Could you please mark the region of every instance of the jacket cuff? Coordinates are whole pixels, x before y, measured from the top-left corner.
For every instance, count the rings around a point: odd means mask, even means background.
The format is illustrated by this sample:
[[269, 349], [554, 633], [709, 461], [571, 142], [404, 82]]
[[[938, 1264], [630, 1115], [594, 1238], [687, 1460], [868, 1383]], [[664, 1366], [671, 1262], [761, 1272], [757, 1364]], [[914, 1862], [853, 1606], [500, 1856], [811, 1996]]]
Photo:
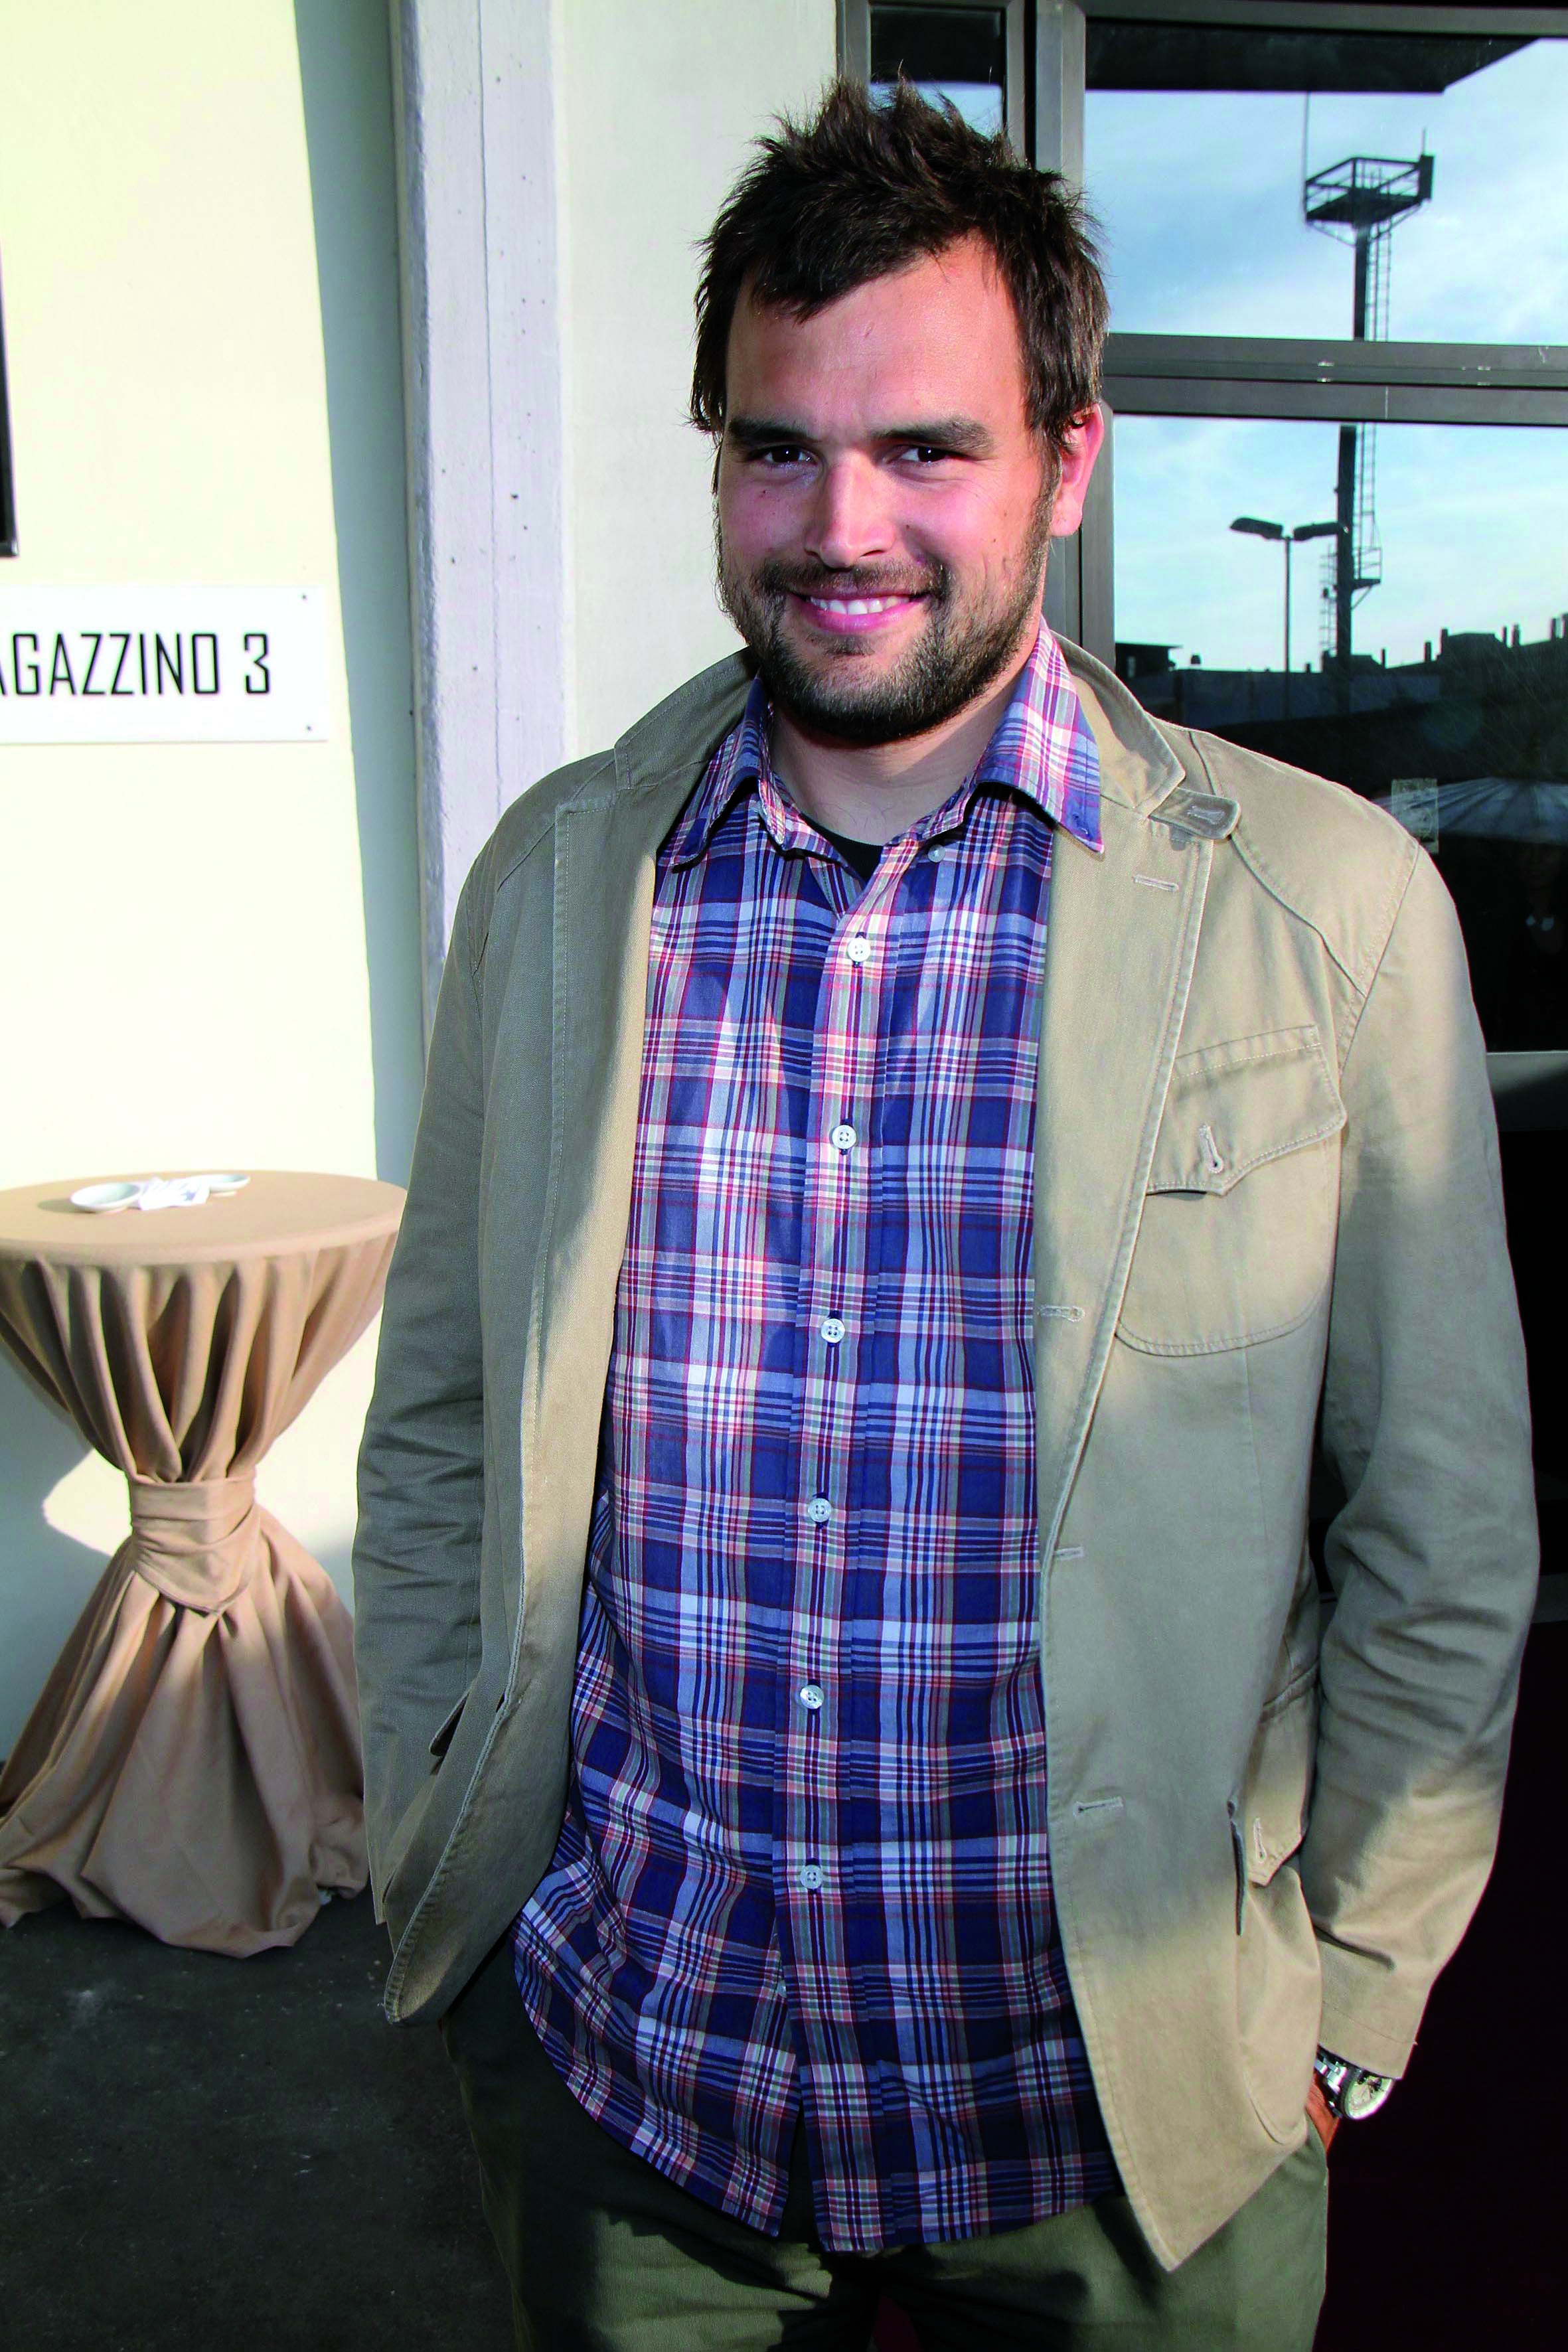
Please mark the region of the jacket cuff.
[[1420, 2019], [1408, 2021], [1393, 2017], [1387, 1998], [1388, 1971], [1378, 1960], [1321, 1942], [1319, 1948], [1322, 1975], [1322, 2007], [1319, 2035], [1320, 2044], [1354, 2065], [1397, 2079], [1407, 2068]]

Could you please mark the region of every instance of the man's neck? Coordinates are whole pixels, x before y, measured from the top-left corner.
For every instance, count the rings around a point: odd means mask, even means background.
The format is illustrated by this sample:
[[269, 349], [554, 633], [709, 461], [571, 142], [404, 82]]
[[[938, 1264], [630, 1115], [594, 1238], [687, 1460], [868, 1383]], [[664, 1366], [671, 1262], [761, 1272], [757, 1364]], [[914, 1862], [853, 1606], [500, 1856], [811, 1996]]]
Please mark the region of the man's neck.
[[973, 771], [1002, 716], [1034, 646], [1030, 637], [1001, 677], [952, 719], [921, 736], [879, 744], [854, 743], [805, 728], [783, 708], [775, 708], [771, 753], [774, 771], [803, 814], [817, 827], [857, 840], [883, 844], [898, 837], [948, 799]]

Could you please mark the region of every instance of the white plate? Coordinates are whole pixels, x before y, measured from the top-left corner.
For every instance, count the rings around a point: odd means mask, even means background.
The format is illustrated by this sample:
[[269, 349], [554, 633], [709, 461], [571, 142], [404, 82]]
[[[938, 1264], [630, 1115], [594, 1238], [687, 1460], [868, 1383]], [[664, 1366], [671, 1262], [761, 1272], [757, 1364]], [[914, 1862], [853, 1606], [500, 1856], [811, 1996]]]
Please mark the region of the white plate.
[[144, 1181], [121, 1181], [97, 1184], [80, 1188], [69, 1196], [73, 1205], [92, 1213], [113, 1213], [133, 1207], [145, 1188]]
[[212, 1195], [227, 1195], [244, 1188], [250, 1181], [248, 1174], [230, 1171], [204, 1174], [198, 1181], [205, 1182]]

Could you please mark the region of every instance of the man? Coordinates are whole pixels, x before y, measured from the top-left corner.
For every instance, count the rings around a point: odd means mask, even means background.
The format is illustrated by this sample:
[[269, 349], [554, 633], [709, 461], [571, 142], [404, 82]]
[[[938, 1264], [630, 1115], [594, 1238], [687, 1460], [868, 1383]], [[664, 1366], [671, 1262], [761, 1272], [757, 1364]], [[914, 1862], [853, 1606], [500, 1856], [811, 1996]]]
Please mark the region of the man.
[[[510, 810], [471, 876], [455, 924], [362, 1465], [358, 1631], [374, 1879], [395, 1941], [388, 2012], [445, 2021], [525, 2345], [864, 2345], [879, 2292], [905, 2304], [925, 2345], [1308, 2346], [1321, 2291], [1326, 2146], [1336, 2115], [1381, 2101], [1489, 1868], [1532, 1569], [1524, 1395], [1484, 1065], [1451, 908], [1431, 866], [1394, 824], [1338, 788], [1149, 719], [1112, 677], [1040, 624], [1047, 543], [1076, 527], [1100, 440], [1100, 278], [1067, 192], [905, 91], [883, 112], [847, 86], [764, 146], [717, 221], [700, 295], [694, 417], [715, 436], [720, 591], [749, 648]], [[1317, 1442], [1345, 1495], [1327, 1543], [1337, 1602], [1322, 1637], [1305, 1520]]]

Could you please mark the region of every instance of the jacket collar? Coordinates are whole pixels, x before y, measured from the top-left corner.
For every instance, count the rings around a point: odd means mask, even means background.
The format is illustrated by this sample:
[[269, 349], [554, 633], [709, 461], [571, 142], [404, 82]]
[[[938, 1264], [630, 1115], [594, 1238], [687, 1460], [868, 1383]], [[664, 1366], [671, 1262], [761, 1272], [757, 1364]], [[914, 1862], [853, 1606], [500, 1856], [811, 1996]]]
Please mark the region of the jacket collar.
[[[956, 830], [976, 790], [985, 783], [1020, 794], [1096, 853], [1100, 850], [1099, 748], [1058, 644], [1042, 622], [1036, 643], [970, 775], [911, 829], [917, 841]], [[780, 850], [810, 848], [821, 833], [799, 809], [772, 767], [773, 709], [762, 677], [753, 676], [741, 719], [725, 738], [670, 837], [669, 856], [674, 867], [690, 864], [703, 855], [716, 827], [741, 793], [754, 789], [761, 822]]]
[[1058, 640], [1100, 751], [1101, 794], [1139, 816], [1149, 816], [1184, 779], [1186, 772], [1180, 758], [1124, 684], [1107, 667], [1068, 640]]
[[[698, 788], [715, 751], [742, 717], [755, 669], [749, 654], [736, 653], [699, 674], [634, 724], [616, 742], [614, 754], [617, 793], [639, 795], [684, 779], [688, 795]], [[1140, 816], [1149, 816], [1184, 779], [1186, 772], [1176, 753], [1126, 687], [1105, 666], [1067, 639], [1058, 640], [1100, 751], [1101, 795]]]
[[755, 670], [750, 654], [738, 652], [700, 673], [637, 720], [616, 740], [614, 752], [617, 791], [639, 795], [685, 775], [692, 790], [699, 784], [715, 751], [741, 717]]

